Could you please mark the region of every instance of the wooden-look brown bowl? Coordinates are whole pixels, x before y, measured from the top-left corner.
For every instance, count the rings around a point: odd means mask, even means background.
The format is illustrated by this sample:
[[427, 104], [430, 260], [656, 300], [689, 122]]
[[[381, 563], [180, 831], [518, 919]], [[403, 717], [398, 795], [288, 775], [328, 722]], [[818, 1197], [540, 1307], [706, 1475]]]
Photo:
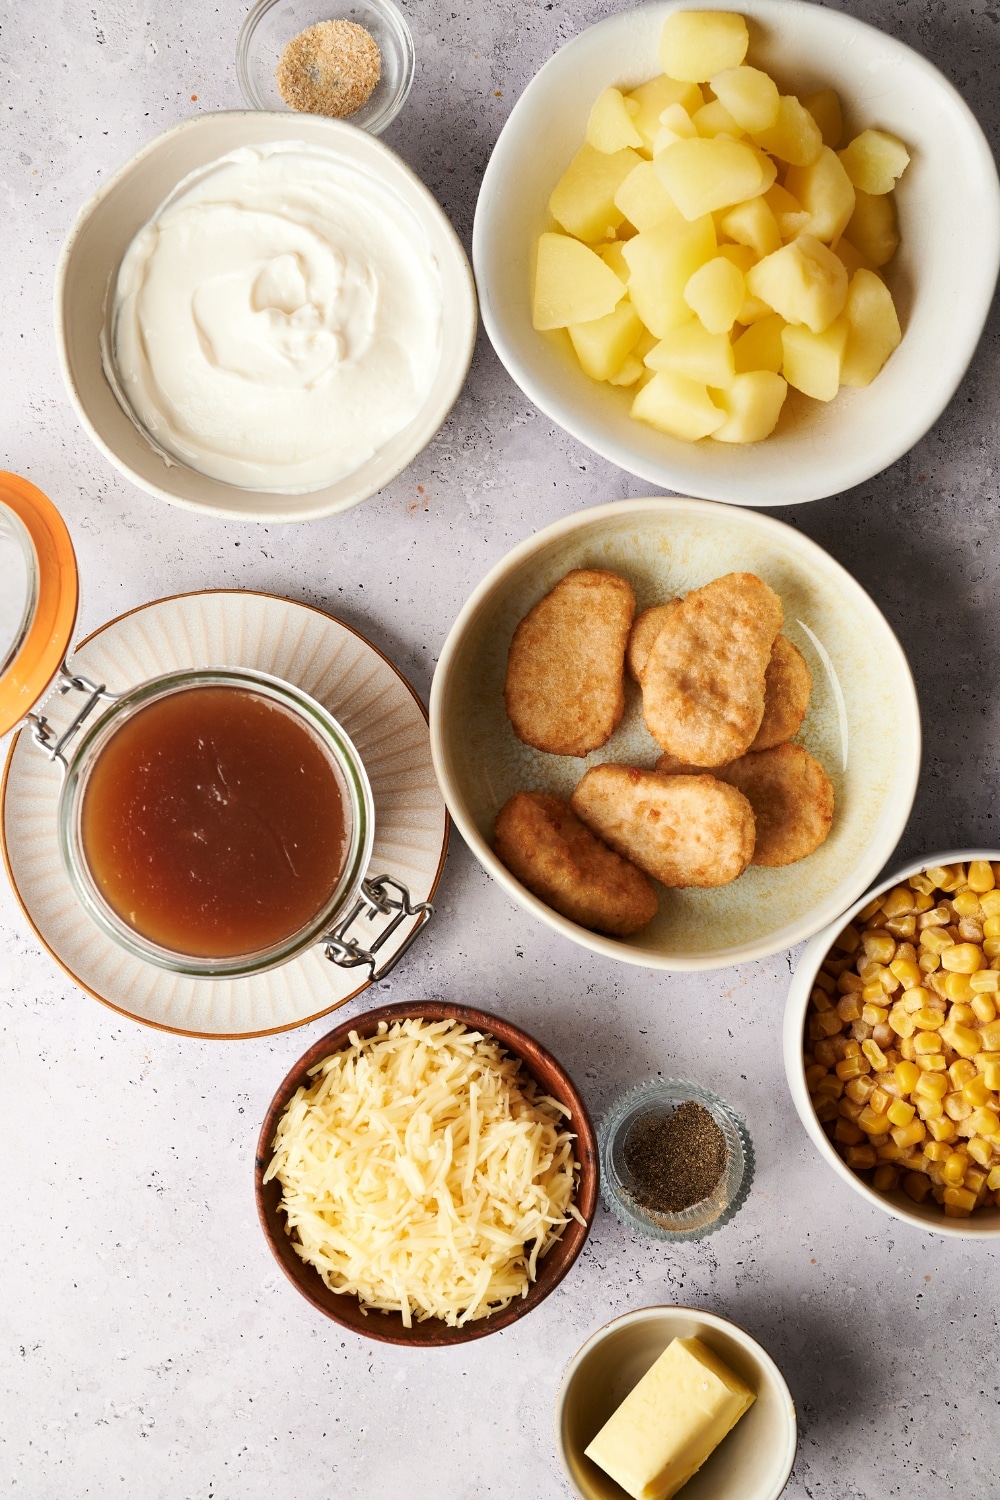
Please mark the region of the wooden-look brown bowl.
[[[438, 1001], [423, 1001], [382, 1006], [342, 1023], [313, 1045], [297, 1062], [280, 1085], [270, 1105], [258, 1141], [255, 1165], [256, 1202], [263, 1232], [285, 1275], [316, 1309], [335, 1322], [367, 1338], [400, 1345], [443, 1346], [467, 1342], [510, 1326], [537, 1306], [561, 1281], [577, 1258], [587, 1238], [597, 1204], [599, 1181], [599, 1160], [594, 1128], [584, 1103], [571, 1078], [551, 1054], [523, 1030], [498, 1016], [465, 1006]], [[279, 1210], [281, 1184], [275, 1179], [264, 1185], [263, 1177], [272, 1155], [272, 1143], [279, 1118], [293, 1093], [308, 1080], [309, 1069], [348, 1044], [351, 1030], [363, 1038], [376, 1033], [380, 1021], [393, 1022], [407, 1018], [449, 1019], [492, 1035], [513, 1057], [519, 1059], [543, 1089], [570, 1110], [569, 1123], [576, 1137], [574, 1149], [580, 1169], [575, 1205], [586, 1223], [572, 1219], [561, 1237], [538, 1264], [537, 1278], [524, 1298], [517, 1299], [501, 1310], [456, 1329], [435, 1318], [404, 1327], [400, 1313], [363, 1312], [356, 1297], [330, 1292], [316, 1271], [299, 1257], [286, 1230], [286, 1218]]]

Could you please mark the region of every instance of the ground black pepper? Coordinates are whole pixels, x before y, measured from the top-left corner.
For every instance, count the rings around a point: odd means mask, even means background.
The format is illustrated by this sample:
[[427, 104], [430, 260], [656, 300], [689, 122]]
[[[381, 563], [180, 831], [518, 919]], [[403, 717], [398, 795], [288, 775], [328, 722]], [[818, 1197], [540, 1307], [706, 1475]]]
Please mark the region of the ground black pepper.
[[640, 1116], [630, 1129], [623, 1148], [624, 1161], [632, 1180], [629, 1190], [640, 1205], [654, 1212], [669, 1213], [679, 1212], [707, 1198], [717, 1185], [726, 1168], [727, 1152], [725, 1138], [710, 1112], [697, 1102], [690, 1100], [680, 1104], [668, 1117], [652, 1114]]

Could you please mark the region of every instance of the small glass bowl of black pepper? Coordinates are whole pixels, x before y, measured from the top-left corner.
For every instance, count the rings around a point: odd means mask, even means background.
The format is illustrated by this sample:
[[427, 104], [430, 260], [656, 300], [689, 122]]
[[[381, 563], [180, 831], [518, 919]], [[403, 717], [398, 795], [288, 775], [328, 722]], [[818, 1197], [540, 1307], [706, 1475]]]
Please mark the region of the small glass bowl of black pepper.
[[700, 1085], [683, 1079], [656, 1079], [638, 1086], [623, 1095], [602, 1122], [599, 1132], [602, 1186], [606, 1203], [625, 1226], [650, 1237], [673, 1242], [703, 1239], [730, 1221], [746, 1201], [752, 1183], [754, 1167], [753, 1147], [745, 1126], [730, 1105]]

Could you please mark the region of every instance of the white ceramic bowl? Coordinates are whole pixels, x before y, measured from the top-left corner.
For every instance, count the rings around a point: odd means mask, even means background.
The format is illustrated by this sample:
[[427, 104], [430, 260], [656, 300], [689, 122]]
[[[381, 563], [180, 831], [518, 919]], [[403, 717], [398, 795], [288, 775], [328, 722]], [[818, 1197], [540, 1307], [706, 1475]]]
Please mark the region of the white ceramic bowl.
[[[533, 535], [500, 561], [471, 595], [446, 640], [434, 678], [430, 704], [432, 756], [445, 799], [462, 835], [482, 864], [511, 896], [551, 928], [594, 952], [643, 966], [677, 970], [711, 969], [762, 957], [800, 942], [831, 922], [877, 877], [898, 842], [913, 803], [920, 760], [920, 717], [912, 679], [903, 651], [881, 613], [855, 580], [812, 540], [766, 514], [697, 500], [661, 497], [618, 502], [575, 514]], [[498, 860], [491, 847], [493, 822], [500, 807], [518, 789], [541, 789], [567, 798], [588, 767], [611, 760], [652, 768], [660, 752], [643, 724], [639, 689], [626, 678], [626, 714], [609, 743], [583, 760], [535, 752], [516, 739], [506, 716], [502, 692], [509, 644], [517, 622], [570, 568], [610, 568], [630, 579], [640, 609], [695, 588], [726, 572], [749, 570], [763, 577], [783, 599], [786, 635], [803, 651], [814, 679], [813, 693], [800, 740], [826, 767], [835, 787], [836, 811], [829, 839], [807, 859], [781, 869], [751, 868], [722, 889], [662, 891], [659, 913], [647, 929], [626, 940], [594, 934], [554, 912], [517, 881]]]
[[[93, 441], [118, 469], [142, 489], [168, 502], [228, 519], [268, 522], [310, 520], [349, 509], [391, 482], [435, 436], [462, 388], [471, 358], [477, 326], [476, 296], [469, 263], [451, 224], [428, 190], [392, 150], [360, 127], [314, 115], [255, 111], [212, 112], [183, 121], [144, 146], [82, 208], [63, 248], [55, 281], [55, 323], [60, 362], [67, 391], [80, 419]], [[371, 175], [415, 217], [440, 268], [444, 291], [440, 365], [427, 399], [416, 417], [353, 473], [320, 490], [297, 495], [252, 491], [211, 479], [179, 463], [168, 466], [123, 411], [104, 376], [100, 344], [107, 299], [123, 255], [134, 236], [185, 176], [235, 149], [276, 141], [306, 142], [337, 152], [347, 163]]]
[[703, 1341], [757, 1392], [757, 1400], [701, 1468], [681, 1490], [685, 1500], [776, 1500], [785, 1488], [795, 1457], [797, 1441], [796, 1412], [789, 1389], [776, 1364], [756, 1340], [734, 1323], [703, 1310], [679, 1307], [649, 1307], [629, 1313], [604, 1326], [585, 1343], [568, 1367], [556, 1402], [556, 1439], [562, 1463], [575, 1493], [583, 1500], [623, 1500], [625, 1492], [585, 1455], [585, 1448], [674, 1337], [696, 1337]]
[[835, 938], [871, 898], [931, 866], [964, 863], [975, 859], [1000, 860], [1000, 850], [968, 849], [932, 854], [902, 866], [863, 894], [835, 920], [808, 943], [798, 963], [788, 992], [783, 1023], [783, 1048], [785, 1069], [794, 1105], [809, 1136], [826, 1162], [849, 1187], [882, 1211], [917, 1228], [956, 1238], [1000, 1240], [1000, 1209], [978, 1210], [970, 1219], [946, 1218], [940, 1206], [931, 1198], [918, 1205], [900, 1189], [887, 1194], [876, 1191], [848, 1167], [832, 1145], [815, 1114], [806, 1083], [803, 1056], [804, 1030], [809, 998], [817, 974]]
[[[496, 351], [515, 381], [542, 411], [582, 442], [628, 471], [666, 489], [739, 504], [784, 505], [826, 496], [857, 485], [894, 462], [925, 434], [946, 406], [968, 366], [985, 322], [1000, 263], [1000, 190], [990, 148], [968, 106], [936, 68], [902, 43], [837, 10], [798, 0], [660, 0], [610, 17], [568, 42], [545, 64], [517, 102], [498, 140], [483, 181], [475, 221], [473, 253], [483, 320]], [[751, 28], [750, 60], [770, 70], [793, 93], [834, 86], [843, 99], [849, 132], [876, 125], [900, 135], [913, 157], [897, 191], [902, 245], [886, 274], [904, 325], [904, 342], [870, 388], [844, 391], [826, 407], [791, 392], [775, 435], [759, 445], [686, 444], [629, 418], [631, 393], [591, 381], [577, 365], [564, 332], [539, 334], [531, 327], [531, 292], [537, 236], [552, 225], [546, 206], [551, 190], [582, 143], [591, 105], [605, 86], [632, 87], [658, 73], [657, 42], [665, 16], [676, 9], [721, 8], [744, 12]]]

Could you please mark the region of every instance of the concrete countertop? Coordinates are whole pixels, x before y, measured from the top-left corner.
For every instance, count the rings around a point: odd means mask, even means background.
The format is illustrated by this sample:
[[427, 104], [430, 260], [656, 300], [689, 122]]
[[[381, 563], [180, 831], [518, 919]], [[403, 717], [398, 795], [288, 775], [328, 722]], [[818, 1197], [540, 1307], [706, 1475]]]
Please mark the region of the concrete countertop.
[[[433, 925], [376, 999], [439, 995], [499, 1010], [537, 1035], [571, 1069], [597, 1118], [622, 1089], [658, 1071], [694, 1076], [729, 1099], [746, 1118], [757, 1150], [757, 1185], [735, 1222], [698, 1246], [668, 1247], [634, 1239], [602, 1208], [579, 1266], [538, 1312], [508, 1331], [459, 1349], [411, 1353], [360, 1340], [319, 1318], [282, 1278], [257, 1229], [252, 1190], [252, 1146], [275, 1085], [329, 1022], [263, 1040], [215, 1043], [173, 1037], [121, 1019], [76, 989], [35, 941], [5, 881], [0, 886], [0, 1021], [5, 1076], [0, 1103], [8, 1189], [0, 1236], [0, 1493], [43, 1500], [130, 1496], [151, 1500], [368, 1500], [568, 1497], [555, 1450], [551, 1412], [563, 1368], [587, 1335], [620, 1312], [652, 1303], [684, 1303], [734, 1318], [761, 1340], [786, 1374], [799, 1410], [802, 1439], [787, 1494], [795, 1500], [993, 1500], [997, 1493], [997, 1251], [917, 1232], [868, 1207], [821, 1164], [792, 1109], [780, 1063], [779, 1022], [795, 952], [710, 975], [676, 976], [618, 966], [557, 938], [512, 905], [454, 836]], [[227, 524], [166, 507], [121, 479], [80, 430], [59, 380], [51, 323], [51, 283], [60, 245], [79, 204], [144, 141], [194, 111], [241, 107], [232, 55], [245, 7], [234, 0], [65, 0], [0, 10], [0, 287], [0, 465], [26, 475], [56, 501], [71, 527], [83, 578], [82, 634], [127, 609], [166, 594], [213, 587], [259, 589], [320, 605], [365, 633], [405, 671], [425, 700], [442, 640], [466, 596], [491, 565], [526, 534], [577, 508], [649, 491], [554, 428], [513, 385], [482, 334], [464, 394], [436, 441], [389, 489], [344, 517], [288, 528]], [[928, 438], [890, 470], [847, 495], [778, 513], [831, 551], [869, 590], [901, 637], [917, 676], [926, 738], [921, 788], [899, 857], [965, 844], [998, 845], [1000, 596], [996, 536], [998, 322], [994, 315], [966, 381]], [[386, 136], [442, 202], [468, 247], [480, 175], [503, 122], [523, 86], [554, 49], [619, 2], [401, 0], [417, 43], [417, 79], [408, 105]], [[842, 8], [875, 22], [934, 60], [962, 92], [995, 143], [1000, 125], [1000, 23], [988, 0], [846, 0]]]

